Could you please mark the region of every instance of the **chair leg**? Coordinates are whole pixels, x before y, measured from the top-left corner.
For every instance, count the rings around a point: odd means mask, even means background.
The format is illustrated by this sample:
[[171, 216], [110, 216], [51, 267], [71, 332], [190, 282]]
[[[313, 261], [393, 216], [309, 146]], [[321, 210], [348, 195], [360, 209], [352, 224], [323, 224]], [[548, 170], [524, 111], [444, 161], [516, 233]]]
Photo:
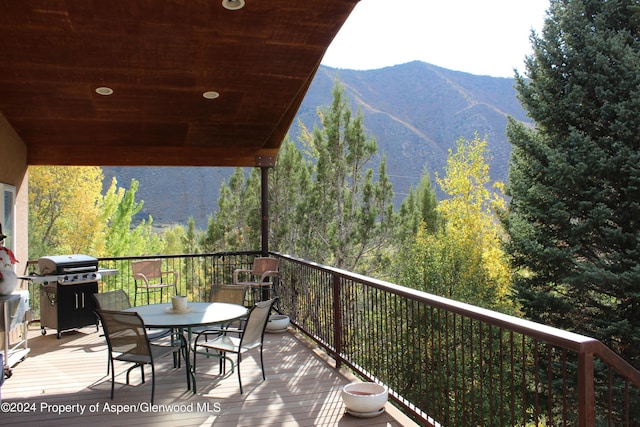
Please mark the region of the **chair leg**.
[[243, 394], [243, 390], [241, 380], [240, 368], [242, 353], [238, 353], [237, 364], [236, 369], [237, 367], [239, 384], [240, 389], [240, 393]]
[[196, 371], [196, 360], [197, 352], [197, 348], [194, 344], [193, 351], [193, 368], [194, 374]]
[[110, 356], [111, 375], [111, 399], [115, 398], [114, 397], [114, 393], [115, 377], [114, 364], [112, 356], [111, 358]]
[[263, 348], [264, 347], [260, 346], [260, 361], [262, 372], [263, 381], [264, 380], [266, 380], [265, 372], [264, 368], [263, 359]]
[[135, 364], [135, 365], [131, 367], [127, 370], [126, 376], [126, 380], [127, 386], [130, 382], [130, 372], [134, 369], [138, 367], [140, 367], [141, 371], [141, 375], [142, 383], [145, 383], [144, 364]]
[[152, 378], [152, 384], [151, 401], [152, 406], [154, 402], [155, 381], [155, 372], [154, 365], [153, 361], [149, 364], [151, 364]]

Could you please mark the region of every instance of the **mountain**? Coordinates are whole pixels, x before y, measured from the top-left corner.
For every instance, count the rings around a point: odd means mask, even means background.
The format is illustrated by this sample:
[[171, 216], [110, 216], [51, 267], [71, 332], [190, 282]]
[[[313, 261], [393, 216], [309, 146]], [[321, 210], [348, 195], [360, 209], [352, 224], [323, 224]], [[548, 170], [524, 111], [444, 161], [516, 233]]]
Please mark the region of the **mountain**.
[[[361, 111], [368, 134], [377, 139], [379, 156], [387, 155], [387, 171], [396, 193], [396, 203], [400, 202], [411, 186], [416, 186], [424, 170], [442, 173], [449, 151], [459, 138], [472, 139], [475, 133], [487, 139], [491, 157], [490, 172], [492, 179], [506, 182], [510, 147], [505, 136], [507, 115], [525, 122], [529, 121], [516, 98], [513, 79], [474, 75], [446, 69], [418, 61], [381, 69], [361, 71], [320, 67], [301, 105], [290, 131], [291, 138], [296, 140], [299, 130], [299, 120], [309, 129], [319, 125], [317, 110], [331, 105], [333, 84], [337, 78], [344, 86], [354, 112]], [[155, 225], [184, 224], [193, 216], [198, 228], [205, 228], [208, 216], [216, 210], [219, 186], [233, 173], [233, 168], [183, 167], [104, 167], [105, 186], [109, 185], [112, 177], [116, 177], [119, 185], [128, 188], [133, 177], [141, 183], [135, 199], [145, 201], [140, 218], [152, 215]]]

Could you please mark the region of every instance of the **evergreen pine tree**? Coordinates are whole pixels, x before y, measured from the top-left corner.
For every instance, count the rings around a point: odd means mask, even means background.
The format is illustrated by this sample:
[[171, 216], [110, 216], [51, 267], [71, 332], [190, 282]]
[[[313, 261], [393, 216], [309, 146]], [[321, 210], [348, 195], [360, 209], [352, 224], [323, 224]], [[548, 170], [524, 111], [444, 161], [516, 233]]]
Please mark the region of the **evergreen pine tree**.
[[312, 166], [310, 161], [305, 159], [302, 152], [298, 149], [293, 141], [287, 136], [281, 147], [276, 164], [269, 175], [269, 213], [271, 222], [269, 228], [270, 234], [269, 241], [270, 249], [281, 253], [294, 254], [300, 257], [307, 257], [307, 245], [301, 243], [299, 238], [301, 231], [301, 221], [306, 211], [303, 206], [304, 197], [309, 191], [311, 183]]
[[516, 295], [528, 318], [597, 338], [618, 352], [636, 367], [640, 368], [640, 176], [640, 17], [637, 0], [552, 0], [542, 35], [532, 34], [533, 54], [526, 60], [526, 76], [515, 74], [520, 101], [537, 125], [533, 130], [510, 119], [507, 136], [513, 147], [509, 179], [510, 208], [503, 221], [510, 236], [507, 249], [512, 255], [518, 274], [515, 280]]
[[436, 191], [431, 182], [429, 172], [425, 170], [417, 186], [410, 188], [408, 194], [402, 202], [399, 209], [398, 214], [397, 240], [400, 247], [408, 242], [413, 240], [423, 226], [427, 232], [433, 234], [442, 224], [442, 219], [437, 210], [437, 204]]
[[312, 132], [302, 131], [303, 139], [315, 160], [315, 169], [309, 191], [305, 196], [302, 207], [300, 243], [307, 249], [307, 256], [311, 259], [338, 267], [367, 274], [379, 269], [387, 260], [384, 252], [394, 232], [395, 218], [392, 203], [393, 195], [392, 186], [386, 174], [386, 159], [381, 159], [375, 180], [373, 170], [367, 166], [377, 153], [377, 143], [375, 138], [366, 136], [362, 112], [353, 115], [341, 84], [337, 81], [333, 89], [332, 105], [319, 111], [322, 128], [317, 128]]
[[237, 167], [227, 183], [222, 183], [218, 200], [218, 212], [209, 217], [207, 229], [198, 239], [199, 246], [206, 252], [220, 251], [255, 250], [260, 247], [261, 230], [260, 225], [260, 184], [259, 169], [253, 168], [249, 173], [248, 178], [246, 178], [244, 169]]

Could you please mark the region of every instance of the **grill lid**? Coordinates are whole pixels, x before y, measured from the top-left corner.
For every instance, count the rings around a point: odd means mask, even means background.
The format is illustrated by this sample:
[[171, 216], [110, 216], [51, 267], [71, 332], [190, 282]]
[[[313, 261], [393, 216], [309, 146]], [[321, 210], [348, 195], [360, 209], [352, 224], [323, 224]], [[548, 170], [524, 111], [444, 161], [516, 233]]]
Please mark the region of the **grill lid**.
[[50, 256], [42, 257], [38, 259], [38, 266], [40, 275], [50, 275], [74, 273], [98, 271], [98, 259], [87, 255], [77, 254], [72, 255]]

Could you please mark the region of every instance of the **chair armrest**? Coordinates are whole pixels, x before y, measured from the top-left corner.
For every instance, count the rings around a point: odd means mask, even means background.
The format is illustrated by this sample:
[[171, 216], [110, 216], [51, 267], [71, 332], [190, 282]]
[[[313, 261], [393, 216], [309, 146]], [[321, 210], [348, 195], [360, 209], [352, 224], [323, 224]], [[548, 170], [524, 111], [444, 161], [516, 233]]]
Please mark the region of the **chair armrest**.
[[210, 335], [222, 335], [224, 334], [224, 330], [216, 328], [211, 328], [213, 329], [208, 329], [200, 331], [196, 334], [194, 339], [193, 342], [193, 348], [195, 348], [196, 347], [201, 336], [202, 336], [206, 337]]
[[134, 273], [133, 276], [134, 280], [141, 280], [146, 284], [144, 285], [149, 286], [149, 281], [147, 277], [144, 274], [140, 273]]
[[233, 283], [235, 284], [239, 283], [239, 274], [242, 273], [251, 273], [254, 271], [247, 269], [235, 269], [233, 273]]
[[[225, 335], [228, 333], [236, 334], [240, 334], [244, 333], [244, 329], [240, 327], [231, 329], [228, 329], [226, 326], [221, 328], [212, 328], [200, 331], [195, 336], [193, 344], [194, 349], [197, 346], [199, 338], [202, 336], [206, 337], [210, 335], [217, 335], [215, 336]], [[241, 319], [236, 319], [229, 322], [227, 326], [237, 321], [241, 321]]]
[[[174, 271], [164, 271], [160, 273], [162, 274], [160, 275], [167, 275], [165, 276], [173, 275], [173, 282], [170, 284], [177, 284], [178, 282], [179, 275], [178, 272]], [[167, 283], [169, 283], [168, 280]]]

